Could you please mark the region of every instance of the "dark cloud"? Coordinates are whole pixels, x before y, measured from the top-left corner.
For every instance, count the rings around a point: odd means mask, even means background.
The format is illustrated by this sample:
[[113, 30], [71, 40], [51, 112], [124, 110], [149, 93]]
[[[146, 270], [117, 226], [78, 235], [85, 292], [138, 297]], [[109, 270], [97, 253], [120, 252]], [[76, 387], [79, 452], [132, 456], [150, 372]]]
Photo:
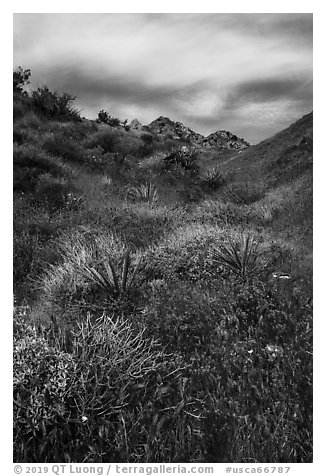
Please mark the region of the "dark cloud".
[[230, 107], [234, 108], [241, 104], [250, 102], [251, 103], [267, 103], [285, 98], [294, 101], [301, 101], [310, 104], [312, 103], [312, 82], [305, 79], [295, 78], [281, 78], [274, 78], [248, 81], [241, 84], [234, 88], [229, 94], [226, 108]]
[[218, 16], [219, 19], [223, 21], [224, 26], [239, 31], [244, 31], [248, 35], [259, 37], [274, 37], [278, 38], [283, 37], [297, 41], [304, 41], [311, 46], [312, 42], [313, 14], [299, 14], [270, 13], [268, 14], [254, 13], [255, 14], [247, 13], [245, 14], [227, 14], [221, 18]]
[[[60, 69], [53, 67], [43, 71], [44, 83], [51, 88], [56, 89], [60, 92], [68, 92], [77, 97], [78, 102], [87, 109], [88, 106], [97, 108], [97, 112], [103, 107], [107, 107], [111, 104], [115, 105], [120, 104], [122, 108], [128, 109], [128, 105], [133, 104], [145, 109], [153, 104], [161, 109], [163, 114], [173, 110], [175, 114], [178, 114], [178, 109], [175, 105], [175, 101], [187, 101], [197, 92], [205, 88], [204, 81], [196, 82], [185, 87], [181, 86], [167, 85], [161, 84], [155, 85], [147, 84], [142, 81], [119, 75], [101, 74], [95, 71], [76, 68], [69, 66]], [[34, 86], [43, 86], [39, 83], [33, 83]], [[59, 89], [56, 85], [60, 85]]]

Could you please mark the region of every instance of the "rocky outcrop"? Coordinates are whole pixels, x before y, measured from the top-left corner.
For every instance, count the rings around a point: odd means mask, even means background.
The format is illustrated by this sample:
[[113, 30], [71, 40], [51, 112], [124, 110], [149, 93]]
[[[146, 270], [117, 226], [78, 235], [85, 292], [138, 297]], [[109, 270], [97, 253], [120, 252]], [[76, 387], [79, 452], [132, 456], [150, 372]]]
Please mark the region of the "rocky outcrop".
[[195, 132], [191, 129], [180, 122], [175, 122], [166, 117], [161, 116], [148, 125], [149, 129], [154, 133], [160, 135], [165, 135], [170, 136], [171, 139], [179, 139], [187, 142], [191, 142], [195, 144], [201, 144], [202, 142], [203, 136]]
[[143, 126], [138, 119], [133, 119], [135, 120], [132, 120], [130, 124], [129, 123], [130, 129], [138, 130], [142, 130], [143, 128]]
[[208, 135], [208, 136], [204, 138], [203, 145], [206, 147], [216, 147], [225, 149], [236, 150], [242, 150], [251, 145], [243, 139], [238, 137], [230, 132], [229, 131], [221, 130], [222, 131], [217, 131]]
[[180, 122], [175, 122], [166, 117], [160, 116], [148, 125], [146, 129], [150, 130], [153, 134], [159, 135], [163, 135], [175, 140], [180, 140], [199, 147], [232, 150], [242, 150], [248, 147], [250, 144], [246, 141], [227, 131], [218, 131], [211, 134], [206, 137], [194, 131]]

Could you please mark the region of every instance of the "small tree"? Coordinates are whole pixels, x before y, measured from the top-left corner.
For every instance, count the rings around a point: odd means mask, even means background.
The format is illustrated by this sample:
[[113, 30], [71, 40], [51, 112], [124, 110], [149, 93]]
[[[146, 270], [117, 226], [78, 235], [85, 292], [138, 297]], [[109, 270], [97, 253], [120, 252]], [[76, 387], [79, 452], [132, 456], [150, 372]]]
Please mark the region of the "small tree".
[[104, 122], [102, 123], [108, 124], [109, 119], [110, 117], [107, 111], [106, 111], [102, 109], [98, 114], [98, 122]]
[[65, 119], [80, 120], [80, 116], [78, 111], [76, 109], [71, 103], [77, 98], [65, 92], [61, 95], [55, 91], [50, 91], [48, 87], [45, 86], [41, 88], [38, 88], [32, 92], [32, 97], [34, 105], [38, 110], [48, 118]]
[[127, 120], [126, 119], [125, 123], [121, 123], [120, 119], [112, 117], [107, 111], [102, 109], [98, 114], [97, 122], [107, 124], [113, 127], [118, 127], [116, 126], [124, 125], [124, 127], [126, 122], [127, 124]]
[[24, 69], [20, 66], [13, 71], [13, 92], [20, 93], [25, 93], [24, 89], [23, 91], [24, 86], [30, 83], [29, 79], [31, 75], [31, 73], [30, 69], [22, 70]]

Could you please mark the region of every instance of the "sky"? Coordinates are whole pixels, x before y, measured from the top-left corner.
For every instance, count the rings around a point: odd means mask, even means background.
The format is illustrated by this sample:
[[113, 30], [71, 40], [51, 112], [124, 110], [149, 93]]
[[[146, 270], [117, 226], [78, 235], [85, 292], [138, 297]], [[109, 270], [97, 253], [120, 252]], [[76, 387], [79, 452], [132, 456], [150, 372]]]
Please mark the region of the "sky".
[[161, 115], [184, 123], [197, 132], [207, 135], [218, 130], [228, 130], [254, 144], [273, 135], [312, 110], [312, 13], [229, 14], [209, 13], [156, 14], [152, 13], [100, 14], [14, 13], [14, 67], [21, 66], [32, 70], [31, 83], [32, 88], [45, 85], [60, 92], [66, 91], [78, 97], [75, 103], [83, 116], [92, 119], [104, 108], [114, 117], [131, 120], [136, 118], [146, 125]]

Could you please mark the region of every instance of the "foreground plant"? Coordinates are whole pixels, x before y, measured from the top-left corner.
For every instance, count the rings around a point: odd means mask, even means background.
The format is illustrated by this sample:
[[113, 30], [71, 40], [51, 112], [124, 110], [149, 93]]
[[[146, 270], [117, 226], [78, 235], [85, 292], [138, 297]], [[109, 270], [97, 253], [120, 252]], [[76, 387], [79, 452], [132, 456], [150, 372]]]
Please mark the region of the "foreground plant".
[[144, 279], [142, 272], [146, 266], [144, 261], [139, 257], [134, 264], [133, 269], [131, 266], [130, 250], [127, 250], [123, 256], [122, 269], [119, 277], [119, 272], [111, 260], [101, 262], [101, 266], [95, 267], [88, 264], [83, 264], [78, 271], [86, 280], [101, 288], [106, 290], [110, 298], [115, 299], [119, 298], [134, 290], [134, 288], [139, 286]]
[[197, 436], [191, 424], [196, 422], [193, 400], [186, 401], [183, 373], [187, 367], [181, 364], [178, 356], [165, 354], [155, 340], [145, 337], [143, 328], [135, 329], [131, 322], [122, 318], [116, 319], [103, 315], [95, 321], [91, 315], [71, 334], [69, 349], [66, 343], [58, 338], [57, 332], [34, 327], [25, 315], [18, 311], [15, 316], [14, 353], [14, 462], [81, 462], [85, 463], [104, 462], [151, 462], [179, 460], [185, 453], [193, 456], [192, 446], [196, 446]]

